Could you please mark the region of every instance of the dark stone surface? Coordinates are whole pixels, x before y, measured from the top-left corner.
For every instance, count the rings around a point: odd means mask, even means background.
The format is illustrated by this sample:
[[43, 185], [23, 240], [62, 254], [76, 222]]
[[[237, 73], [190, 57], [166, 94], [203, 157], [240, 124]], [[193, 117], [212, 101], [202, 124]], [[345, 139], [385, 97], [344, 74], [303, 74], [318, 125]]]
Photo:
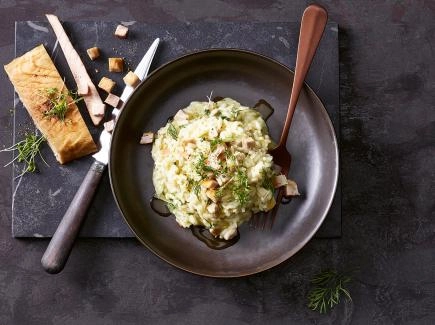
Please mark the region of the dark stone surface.
[[[0, 324], [222, 324], [435, 324], [435, 318], [435, 163], [435, 66], [434, 62], [435, 8], [433, 1], [406, 2], [390, 1], [339, 1], [321, 1], [329, 10], [330, 18], [340, 25], [340, 81], [343, 236], [334, 240], [314, 239], [292, 258], [279, 266], [257, 275], [239, 279], [212, 279], [191, 275], [169, 266], [131, 239], [82, 239], [78, 241], [64, 272], [56, 276], [45, 275], [38, 263], [47, 244], [46, 240], [19, 240], [11, 238], [11, 168], [0, 169]], [[303, 1], [190, 0], [186, 1], [96, 1], [85, 4], [78, 1], [23, 1], [5, 0], [0, 3], [0, 60], [4, 65], [14, 57], [14, 20], [43, 20], [44, 12], [53, 12], [66, 21], [90, 20], [160, 22], [272, 21], [297, 22], [307, 2]], [[342, 304], [327, 315], [320, 315], [306, 308], [306, 297], [311, 276], [324, 267], [343, 269], [359, 268], [356, 279], [350, 286], [353, 302]], [[11, 144], [12, 121], [9, 104], [13, 101], [11, 85], [2, 71], [0, 85], [3, 105], [0, 114], [0, 146]], [[0, 154], [0, 163], [9, 162], [10, 155]]]
[[[238, 48], [250, 50], [272, 57], [289, 66], [294, 65], [299, 31], [299, 23], [280, 23], [229, 22], [223, 23], [203, 22], [159, 24], [129, 23], [129, 37], [121, 41], [112, 35], [118, 22], [64, 22], [64, 27], [96, 85], [104, 75], [118, 82], [114, 93], [120, 96], [124, 85], [122, 77], [126, 73], [109, 73], [107, 67], [107, 58], [115, 56], [125, 57], [127, 65], [134, 69], [155, 37], [161, 37], [161, 43], [151, 69], [153, 69], [179, 56], [203, 49], [212, 48]], [[42, 153], [49, 166], [39, 163], [39, 173], [35, 175], [27, 174], [20, 178], [14, 177], [12, 223], [12, 234], [16, 237], [49, 237], [53, 234], [93, 160], [90, 156], [66, 165], [59, 165], [46, 144]], [[324, 103], [339, 135], [339, 97], [338, 80], [339, 76], [338, 55], [338, 29], [335, 23], [329, 22], [306, 81], [315, 91]], [[108, 173], [105, 173], [80, 234], [83, 237], [133, 237], [132, 233], [122, 218], [111, 193]], [[38, 45], [43, 44], [53, 59], [61, 75], [65, 77], [69, 89], [75, 89], [75, 84], [60, 47], [48, 22], [38, 22], [27, 21], [16, 23], [16, 56], [21, 55]], [[341, 236], [341, 215], [340, 186], [338, 188], [334, 205], [316, 236], [326, 238]], [[15, 143], [21, 140], [25, 131], [34, 129], [33, 122], [21, 103], [17, 99], [15, 110]], [[79, 103], [82, 113], [95, 139], [98, 139], [99, 131], [91, 122], [85, 107]], [[87, 57], [86, 49], [97, 45], [101, 50], [101, 57], [93, 62]], [[21, 175], [22, 164], [18, 163], [14, 166], [14, 174]], [[101, 90], [100, 95], [103, 100], [107, 95]]]

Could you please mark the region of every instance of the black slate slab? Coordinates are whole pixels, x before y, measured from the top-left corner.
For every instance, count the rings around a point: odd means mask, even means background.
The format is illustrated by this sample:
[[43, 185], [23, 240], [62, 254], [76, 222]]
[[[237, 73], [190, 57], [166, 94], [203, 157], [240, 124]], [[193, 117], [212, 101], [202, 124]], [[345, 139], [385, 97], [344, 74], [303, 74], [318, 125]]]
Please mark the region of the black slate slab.
[[[178, 56], [202, 49], [213, 48], [238, 48], [252, 50], [269, 56], [291, 67], [294, 66], [299, 28], [297, 23], [221, 23], [155, 24], [131, 23], [129, 37], [125, 40], [119, 40], [112, 35], [118, 22], [65, 22], [64, 26], [74, 46], [82, 57], [92, 79], [97, 83], [102, 76], [108, 76], [117, 82], [117, 87], [114, 92], [119, 95], [122, 90], [122, 74], [109, 73], [107, 67], [107, 58], [115, 56], [125, 57], [128, 66], [134, 69], [154, 38], [160, 37], [162, 41], [151, 69], [155, 68]], [[47, 145], [41, 150], [49, 166], [39, 163], [39, 173], [26, 175], [13, 181], [12, 232], [13, 237], [51, 237], [81, 182], [92, 161], [92, 157], [86, 157], [62, 166], [57, 163]], [[339, 139], [339, 91], [338, 26], [334, 23], [329, 23], [308, 76], [307, 81], [325, 104]], [[133, 237], [117, 209], [110, 188], [109, 177], [106, 173], [89, 210], [87, 219], [80, 233], [81, 237]], [[75, 85], [62, 53], [56, 42], [55, 36], [47, 22], [27, 22], [16, 22], [16, 57], [21, 55], [36, 46], [42, 43], [51, 55], [61, 75], [65, 76], [68, 87], [74, 89]], [[332, 208], [316, 237], [330, 238], [341, 236], [341, 188], [339, 184]], [[15, 102], [14, 131], [14, 142], [21, 140], [25, 132], [35, 130], [30, 118], [17, 98]], [[101, 59], [90, 61], [86, 54], [86, 49], [97, 45], [102, 51]], [[100, 129], [94, 127], [87, 116], [86, 110], [81, 104], [80, 108], [93, 136], [97, 140]], [[20, 173], [20, 166], [14, 165], [14, 177]], [[101, 92], [103, 100], [105, 94]]]

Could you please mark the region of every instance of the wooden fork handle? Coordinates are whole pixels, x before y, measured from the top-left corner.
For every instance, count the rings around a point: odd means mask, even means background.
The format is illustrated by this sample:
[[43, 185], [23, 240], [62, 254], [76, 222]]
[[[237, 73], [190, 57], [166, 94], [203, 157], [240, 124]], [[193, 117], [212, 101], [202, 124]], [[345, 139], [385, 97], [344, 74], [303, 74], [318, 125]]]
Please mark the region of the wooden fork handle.
[[280, 140], [279, 145], [286, 145], [289, 129], [296, 106], [299, 96], [301, 90], [307, 73], [325, 28], [327, 20], [327, 13], [325, 9], [318, 5], [310, 5], [305, 10], [302, 17], [297, 54], [294, 79], [292, 89], [291, 96], [284, 128]]

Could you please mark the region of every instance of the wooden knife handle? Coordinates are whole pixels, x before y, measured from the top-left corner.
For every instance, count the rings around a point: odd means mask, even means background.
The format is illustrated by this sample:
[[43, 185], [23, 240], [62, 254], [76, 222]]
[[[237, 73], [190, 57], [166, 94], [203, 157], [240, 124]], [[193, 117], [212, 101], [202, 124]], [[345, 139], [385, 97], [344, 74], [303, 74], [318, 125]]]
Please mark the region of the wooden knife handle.
[[64, 267], [71, 251], [74, 243], [86, 214], [88, 208], [92, 200], [105, 169], [105, 165], [96, 160], [91, 166], [82, 183], [75, 195], [70, 205], [58, 226], [41, 260], [42, 266], [48, 273], [55, 274], [61, 271]]

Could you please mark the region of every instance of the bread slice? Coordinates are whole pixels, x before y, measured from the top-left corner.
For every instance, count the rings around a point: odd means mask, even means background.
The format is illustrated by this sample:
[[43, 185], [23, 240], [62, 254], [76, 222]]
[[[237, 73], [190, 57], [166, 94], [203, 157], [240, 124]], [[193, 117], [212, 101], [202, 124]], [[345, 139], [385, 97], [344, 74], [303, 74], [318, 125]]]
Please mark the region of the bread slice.
[[[17, 93], [33, 120], [37, 127], [45, 137], [55, 156], [58, 161], [63, 164], [77, 158], [87, 155], [96, 151], [97, 147], [75, 103], [71, 103], [69, 106], [63, 121], [55, 117], [49, 118], [43, 115], [47, 108], [47, 99], [48, 101], [47, 89], [56, 88], [66, 93], [68, 92], [63, 80], [43, 45], [41, 44], [23, 55], [15, 59], [4, 67]], [[70, 97], [68, 101], [73, 101]]]

